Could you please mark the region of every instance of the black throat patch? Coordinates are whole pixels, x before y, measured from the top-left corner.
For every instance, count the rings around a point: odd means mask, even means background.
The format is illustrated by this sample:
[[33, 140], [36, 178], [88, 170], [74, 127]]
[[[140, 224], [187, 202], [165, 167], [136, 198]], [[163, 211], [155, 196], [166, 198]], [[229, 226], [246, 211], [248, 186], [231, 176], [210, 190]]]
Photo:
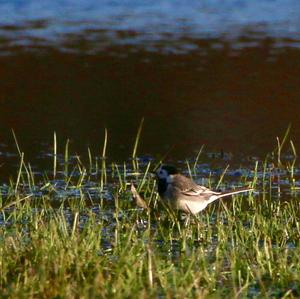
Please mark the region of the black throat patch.
[[158, 192], [160, 196], [164, 196], [163, 195], [166, 191], [168, 186], [167, 179], [159, 179], [158, 182]]

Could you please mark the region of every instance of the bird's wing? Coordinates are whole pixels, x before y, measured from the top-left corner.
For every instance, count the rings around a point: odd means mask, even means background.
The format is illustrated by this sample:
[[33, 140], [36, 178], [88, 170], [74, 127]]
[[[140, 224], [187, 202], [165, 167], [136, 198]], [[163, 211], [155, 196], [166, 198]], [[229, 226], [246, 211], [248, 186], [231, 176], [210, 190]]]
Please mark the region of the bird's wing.
[[212, 191], [212, 190], [203, 186], [198, 185], [192, 180], [184, 176], [180, 175], [177, 175], [173, 177], [173, 183], [172, 181], [173, 186], [179, 190], [181, 194], [188, 196], [201, 196], [201, 194], [204, 198], [208, 198], [212, 195], [218, 195], [222, 193]]
[[182, 190], [181, 193], [188, 196], [204, 196], [208, 198], [212, 195], [217, 195], [221, 194], [219, 192], [215, 192], [211, 190], [210, 189], [203, 186], [197, 185], [193, 187], [188, 189]]

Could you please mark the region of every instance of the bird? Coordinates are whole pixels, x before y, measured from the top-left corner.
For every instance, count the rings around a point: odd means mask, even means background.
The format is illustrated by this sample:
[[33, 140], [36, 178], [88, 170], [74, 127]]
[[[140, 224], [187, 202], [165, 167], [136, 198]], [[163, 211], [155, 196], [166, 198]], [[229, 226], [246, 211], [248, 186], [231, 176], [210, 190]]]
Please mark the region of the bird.
[[231, 191], [219, 192], [211, 190], [207, 187], [196, 184], [193, 180], [179, 173], [175, 166], [169, 165], [163, 165], [157, 169], [154, 174], [155, 174], [158, 186], [158, 192], [163, 202], [168, 204], [169, 207], [176, 210], [180, 210], [186, 213], [195, 215], [206, 208], [211, 203], [221, 198], [235, 194], [253, 191], [255, 189], [245, 187], [237, 189]]

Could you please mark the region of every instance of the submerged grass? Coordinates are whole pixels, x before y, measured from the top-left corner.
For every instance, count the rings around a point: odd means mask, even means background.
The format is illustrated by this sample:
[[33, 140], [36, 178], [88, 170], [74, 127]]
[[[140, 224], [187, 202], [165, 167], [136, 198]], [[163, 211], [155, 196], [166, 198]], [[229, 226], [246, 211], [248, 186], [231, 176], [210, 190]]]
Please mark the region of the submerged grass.
[[[296, 167], [295, 160], [286, 164], [282, 158], [275, 155], [263, 162], [256, 162], [252, 170], [238, 179], [238, 184], [255, 186], [259, 193], [235, 197], [212, 205], [196, 217], [188, 215], [187, 219], [161, 206], [157, 197], [155, 182], [147, 175], [156, 163], [138, 163], [136, 151], [138, 140], [134, 146], [132, 167], [126, 163], [107, 166], [106, 155], [107, 131], [106, 130], [100, 168], [89, 150], [89, 166], [85, 167], [78, 157], [76, 165], [69, 165], [69, 142], [67, 142], [61, 166], [55, 144], [53, 159], [53, 176], [45, 176], [43, 182], [38, 182], [25, 160], [24, 155], [18, 147], [20, 155], [20, 167], [15, 182], [11, 181], [7, 193], [1, 196], [0, 219], [0, 278], [1, 298], [271, 298], [298, 298], [300, 293], [300, 207], [297, 191], [284, 199], [280, 198], [282, 190], [274, 187], [274, 181], [285, 170], [292, 190], [296, 190]], [[151, 211], [137, 208], [132, 200], [128, 187], [132, 180], [137, 184], [137, 190], [143, 192]], [[226, 179], [228, 167], [216, 176], [209, 174], [209, 185], [220, 188], [230, 184]], [[194, 179], [198, 180], [201, 149], [192, 165], [187, 162], [188, 172]], [[278, 143], [277, 155], [282, 155], [282, 144]], [[141, 124], [136, 139], [140, 138]], [[111, 198], [104, 193], [108, 188]], [[93, 181], [94, 174], [99, 176]]]

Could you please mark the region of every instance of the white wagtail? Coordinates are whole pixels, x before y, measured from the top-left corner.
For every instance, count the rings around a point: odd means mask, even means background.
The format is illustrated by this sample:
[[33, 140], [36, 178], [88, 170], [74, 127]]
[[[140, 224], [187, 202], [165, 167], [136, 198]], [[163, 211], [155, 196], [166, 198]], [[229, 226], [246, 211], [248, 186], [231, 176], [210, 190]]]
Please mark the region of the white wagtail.
[[175, 167], [167, 165], [162, 165], [156, 172], [156, 177], [158, 184], [158, 192], [160, 196], [170, 207], [174, 209], [181, 210], [187, 213], [196, 214], [206, 208], [208, 204], [209, 204], [220, 198], [227, 196], [244, 192], [248, 192], [254, 190], [251, 188], [242, 188], [231, 191], [221, 192], [216, 192], [209, 189], [203, 186], [198, 185], [191, 179], [179, 173]]

